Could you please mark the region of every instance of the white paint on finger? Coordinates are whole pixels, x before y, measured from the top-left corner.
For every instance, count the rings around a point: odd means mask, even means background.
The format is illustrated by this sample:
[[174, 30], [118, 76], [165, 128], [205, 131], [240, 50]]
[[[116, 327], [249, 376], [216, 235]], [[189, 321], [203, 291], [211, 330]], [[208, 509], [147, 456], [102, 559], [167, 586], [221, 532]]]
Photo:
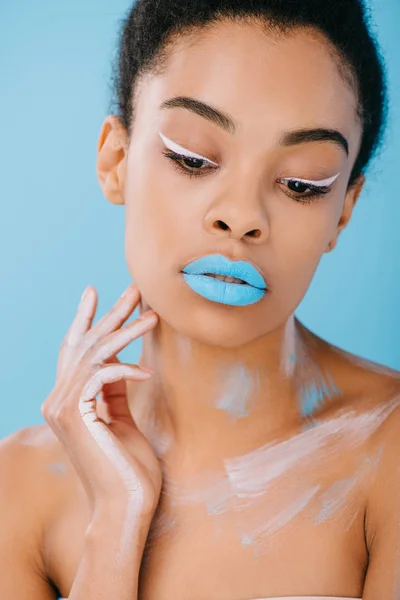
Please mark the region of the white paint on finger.
[[116, 557], [116, 561], [122, 561], [127, 554], [135, 538], [134, 536], [137, 525], [137, 520], [142, 510], [144, 497], [144, 492], [142, 484], [135, 471], [124, 455], [119, 441], [102, 421], [98, 421], [95, 406], [95, 398], [100, 392], [104, 384], [116, 381], [128, 376], [136, 375], [137, 371], [127, 365], [116, 364], [106, 366], [93, 375], [84, 388], [79, 399], [79, 410], [83, 421], [87, 429], [118, 473], [127, 490], [129, 499], [121, 533], [121, 543]]
[[77, 313], [68, 333], [65, 342], [66, 346], [74, 348], [80, 344], [84, 335], [89, 328], [93, 313], [93, 306], [94, 296], [92, 288], [86, 290], [87, 294], [83, 296], [79, 305]]

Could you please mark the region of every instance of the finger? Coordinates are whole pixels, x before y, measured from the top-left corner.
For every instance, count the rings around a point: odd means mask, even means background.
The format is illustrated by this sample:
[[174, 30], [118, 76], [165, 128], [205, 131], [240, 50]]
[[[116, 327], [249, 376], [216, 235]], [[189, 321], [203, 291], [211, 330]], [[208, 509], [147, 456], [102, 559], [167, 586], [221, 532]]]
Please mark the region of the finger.
[[[79, 412], [83, 418], [83, 412], [89, 415], [86, 419], [86, 426], [89, 422], [103, 424], [112, 432], [132, 456], [148, 470], [152, 471], [157, 463], [157, 459], [148, 439], [138, 428], [129, 409], [125, 393], [122, 397], [110, 397], [107, 406], [110, 419], [106, 424], [100, 420], [96, 412], [96, 397], [99, 393], [104, 395], [104, 389], [109, 385], [115, 386], [119, 383], [125, 384], [125, 379], [130, 379], [136, 381], [146, 381], [152, 375], [142, 372], [138, 365], [125, 364], [119, 362], [115, 364], [103, 365], [86, 383], [83, 390], [78, 381], [76, 386], [81, 388], [80, 398], [78, 405], [82, 402], [86, 407], [80, 407]], [[76, 397], [75, 385], [71, 397]]]
[[[132, 417], [130, 410], [129, 412], [126, 384], [125, 378], [112, 383], [105, 383], [99, 395], [98, 404], [101, 403], [105, 406], [107, 413], [107, 423], [109, 424], [112, 419], [117, 419], [125, 421], [129, 421]], [[104, 361], [105, 364], [121, 364], [121, 363], [117, 356], [113, 356]]]
[[100, 319], [86, 335], [88, 346], [92, 345], [99, 339], [120, 328], [121, 326], [129, 317], [138, 304], [140, 299], [140, 293], [138, 289], [135, 285], [130, 285], [119, 298], [111, 310]]
[[67, 365], [73, 362], [74, 357], [79, 360], [80, 356], [76, 356], [77, 350], [83, 339], [88, 329], [90, 329], [97, 307], [97, 294], [95, 289], [89, 285], [82, 294], [80, 303], [77, 310], [77, 313], [62, 343], [57, 364], [56, 377], [57, 381], [66, 369]]
[[138, 462], [144, 466], [149, 473], [153, 472], [158, 460], [153, 450], [149, 441], [143, 433], [138, 428], [129, 408], [125, 391], [126, 379], [137, 381], [147, 380], [152, 375], [147, 373], [148, 377], [141, 376], [145, 374], [138, 365], [133, 365], [120, 362], [116, 357], [111, 357], [119, 362], [101, 367], [99, 371], [92, 376], [92, 381], [87, 383], [87, 388], [89, 396], [102, 388], [102, 394], [104, 399], [104, 391], [108, 385], [113, 385], [113, 391], [120, 383], [122, 387], [122, 394], [114, 393], [108, 396], [107, 406], [109, 419], [107, 423], [107, 426], [129, 452], [134, 455]]
[[111, 432], [115, 435], [119, 443], [128, 453], [131, 448], [130, 456], [134, 456], [138, 462], [150, 470], [157, 460], [146, 437], [141, 433], [128, 409], [125, 396], [122, 400], [120, 407], [122, 411], [128, 410], [124, 420], [115, 420], [107, 424], [99, 420], [96, 411], [96, 397], [105, 385], [126, 378], [138, 381], [148, 379], [151, 375], [142, 372], [138, 366], [120, 363], [101, 367], [84, 386], [80, 395], [78, 405], [81, 416], [86, 426], [98, 442], [105, 441], [105, 436], [109, 438]]
[[144, 313], [134, 321], [122, 329], [115, 331], [106, 338], [100, 341], [99, 345], [93, 350], [93, 356], [91, 360], [96, 363], [104, 362], [112, 356], [117, 354], [131, 342], [135, 339], [143, 335], [155, 327], [158, 321], [158, 315], [152, 309]]
[[[99, 467], [106, 457], [113, 463], [117, 470], [115, 474], [127, 490], [134, 492], [136, 488], [138, 469], [142, 464], [149, 470], [156, 470], [159, 464], [148, 441], [137, 427], [132, 417], [129, 422], [120, 422], [116, 421], [109, 426], [96, 415], [96, 396], [101, 389], [101, 383], [111, 382], [120, 376], [138, 379], [137, 367], [116, 364], [100, 367], [105, 373], [95, 372], [89, 380], [82, 381], [82, 377], [75, 378], [69, 391], [63, 395], [62, 402], [51, 394], [42, 406], [42, 414], [64, 446], [78, 474], [93, 505], [97, 489], [100, 494], [111, 495], [115, 492], [118, 499], [120, 488], [110, 472]], [[71, 435], [75, 440], [71, 445]], [[121, 366], [125, 367], [121, 373]], [[113, 371], [119, 369], [118, 373]]]
[[[100, 397], [102, 402], [106, 405], [109, 422], [114, 420], [121, 421], [125, 421], [129, 422], [132, 418], [129, 408], [125, 378], [137, 380], [137, 373], [148, 373], [139, 366], [126, 363], [119, 363], [120, 365], [124, 365], [131, 368], [131, 376], [128, 371], [127, 377], [122, 378], [112, 383], [104, 383]], [[151, 377], [151, 373], [147, 374]]]
[[[75, 418], [71, 415], [60, 417], [53, 426], [57, 436], [63, 444], [76, 470], [93, 505], [97, 495], [109, 497], [115, 492], [118, 499], [120, 496], [118, 484], [122, 484], [127, 493], [136, 493], [138, 481], [136, 465], [140, 464], [134, 456], [128, 456], [122, 443], [102, 420], [97, 417], [95, 410], [95, 400], [93, 400], [93, 410], [80, 418]], [[109, 461], [115, 469], [115, 473], [111, 473], [108, 468], [101, 468], [105, 461]], [[134, 427], [130, 427], [132, 440], [135, 436]], [[71, 444], [72, 431], [74, 438]]]
[[[117, 355], [113, 355], [103, 361], [106, 364], [127, 364], [131, 366], [136, 366], [129, 363], [121, 363]], [[154, 371], [154, 370], [147, 367], [145, 367], [142, 365], [140, 365], [140, 368], [152, 373], [153, 375]]]
[[96, 291], [92, 286], [88, 286], [83, 293], [78, 307], [76, 315], [65, 337], [64, 342], [67, 347], [75, 347], [79, 345], [84, 335], [90, 328], [96, 311], [97, 303], [97, 295]]
[[[89, 380], [84, 387], [80, 396], [79, 403], [80, 408], [84, 409], [86, 403], [94, 399], [101, 391], [104, 385], [114, 383], [118, 381], [123, 381], [125, 377], [141, 381], [149, 379], [152, 375], [143, 371], [138, 366], [119, 363], [121, 364], [106, 365], [98, 370]], [[118, 402], [113, 403], [115, 406]], [[121, 411], [122, 409], [122, 402], [121, 404]], [[123, 402], [127, 405], [126, 401]]]
[[159, 476], [159, 471], [160, 467], [159, 460], [150, 442], [146, 437], [134, 423], [134, 428], [126, 423], [119, 421], [115, 421], [106, 426], [113, 433], [126, 450], [130, 456], [134, 456], [138, 464], [143, 466], [148, 475], [152, 480], [156, 487]]
[[[102, 403], [107, 406], [107, 413], [111, 410], [110, 406], [112, 402], [116, 401], [117, 403], [120, 401], [119, 398], [121, 396], [125, 397], [127, 403], [126, 384], [124, 379], [110, 384], [106, 383], [104, 384], [99, 396]], [[110, 356], [103, 364], [121, 364], [121, 363], [117, 356]]]

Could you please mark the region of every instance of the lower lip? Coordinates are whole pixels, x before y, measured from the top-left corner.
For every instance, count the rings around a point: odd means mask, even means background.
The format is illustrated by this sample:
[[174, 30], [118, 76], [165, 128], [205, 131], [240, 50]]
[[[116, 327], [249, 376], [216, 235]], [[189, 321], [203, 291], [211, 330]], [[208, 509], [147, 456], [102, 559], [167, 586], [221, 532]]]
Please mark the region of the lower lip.
[[183, 272], [184, 279], [189, 286], [194, 292], [211, 301], [226, 305], [237, 306], [245, 306], [256, 303], [262, 299], [266, 293], [266, 289], [261, 289], [245, 284], [228, 283], [206, 275], [200, 275], [188, 274]]

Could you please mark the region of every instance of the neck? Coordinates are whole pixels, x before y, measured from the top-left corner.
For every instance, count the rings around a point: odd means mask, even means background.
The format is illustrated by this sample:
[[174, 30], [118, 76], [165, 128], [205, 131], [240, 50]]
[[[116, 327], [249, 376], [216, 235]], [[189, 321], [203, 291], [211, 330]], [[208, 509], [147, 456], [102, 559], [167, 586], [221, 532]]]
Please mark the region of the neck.
[[237, 348], [224, 348], [207, 345], [183, 336], [160, 319], [157, 328], [144, 336], [142, 354], [138, 363], [154, 369], [155, 373], [149, 382], [130, 384], [128, 395], [133, 416], [160, 456], [183, 456], [191, 463], [201, 461], [203, 465], [216, 456], [222, 457], [244, 452], [266, 442], [273, 433], [281, 429], [296, 425], [310, 412], [310, 403], [315, 405], [324, 396], [332, 393], [316, 361], [317, 351], [321, 342], [292, 315], [283, 326], [247, 345]]

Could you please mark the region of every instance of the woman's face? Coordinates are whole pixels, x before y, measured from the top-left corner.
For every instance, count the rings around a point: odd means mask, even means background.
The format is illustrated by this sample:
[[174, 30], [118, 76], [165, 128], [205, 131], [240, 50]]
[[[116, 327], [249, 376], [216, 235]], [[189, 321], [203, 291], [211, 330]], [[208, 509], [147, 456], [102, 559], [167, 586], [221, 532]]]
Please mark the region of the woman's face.
[[[361, 126], [357, 120], [355, 95], [339, 74], [336, 63], [322, 35], [310, 30], [299, 31], [279, 40], [267, 37], [257, 26], [221, 23], [210, 30], [178, 44], [170, 58], [165, 75], [148, 77], [142, 85], [136, 107], [135, 123], [129, 147], [123, 154], [111, 151], [111, 144], [100, 149], [98, 166], [106, 195], [113, 202], [126, 204], [126, 259], [131, 276], [140, 289], [144, 307], [150, 306], [174, 329], [197, 340], [226, 347], [247, 343], [283, 325], [303, 298], [323, 253], [334, 247], [339, 232], [347, 223], [363, 182], [346, 194], [346, 187], [361, 141]], [[184, 275], [182, 271], [195, 260], [211, 255], [221, 255], [233, 261], [245, 261], [254, 267], [266, 282], [266, 291], [247, 286], [241, 290], [206, 276]], [[212, 120], [206, 107], [201, 114], [183, 107], [161, 108], [162, 103], [176, 97], [190, 97], [229, 115], [235, 126], [222, 119]], [[283, 140], [289, 132], [312, 129], [335, 130], [334, 139], [321, 139], [317, 132], [312, 141]], [[298, 179], [332, 188], [329, 192], [310, 199], [310, 187]], [[107, 189], [104, 174], [108, 170], [118, 173], [118, 191]], [[111, 116], [103, 126], [103, 137], [106, 130], [117, 137], [116, 117]], [[178, 163], [163, 154], [174, 152], [196, 155]]]

